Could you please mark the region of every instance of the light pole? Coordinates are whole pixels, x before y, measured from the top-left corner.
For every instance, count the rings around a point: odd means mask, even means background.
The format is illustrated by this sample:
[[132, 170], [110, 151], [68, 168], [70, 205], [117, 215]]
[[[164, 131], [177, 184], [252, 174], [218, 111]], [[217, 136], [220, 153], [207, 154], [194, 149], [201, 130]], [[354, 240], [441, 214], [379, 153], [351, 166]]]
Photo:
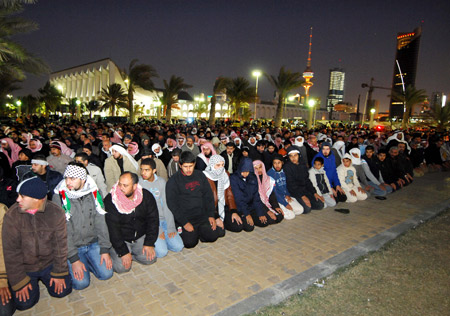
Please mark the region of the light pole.
[[81, 109], [80, 104], [81, 106], [81, 101], [77, 99], [76, 101], [77, 109], [77, 119], [80, 119], [81, 115]]
[[21, 100], [17, 100], [16, 102], [17, 108], [18, 117], [22, 116], [21, 115], [21, 107], [22, 103]]
[[374, 115], [376, 111], [375, 108], [371, 108], [373, 109], [370, 109], [370, 117], [369, 128], [372, 128], [373, 126]]
[[310, 112], [308, 125], [311, 125], [310, 128], [314, 126], [315, 124], [315, 117], [313, 120], [313, 116], [312, 114], [316, 103], [314, 99], [309, 99], [308, 101], [308, 105], [310, 108]]
[[259, 77], [261, 76], [261, 72], [258, 70], [256, 70], [252, 72], [252, 75], [257, 78], [256, 79], [255, 98], [255, 104], [254, 115], [254, 119], [256, 122], [257, 108], [257, 103], [258, 87]]

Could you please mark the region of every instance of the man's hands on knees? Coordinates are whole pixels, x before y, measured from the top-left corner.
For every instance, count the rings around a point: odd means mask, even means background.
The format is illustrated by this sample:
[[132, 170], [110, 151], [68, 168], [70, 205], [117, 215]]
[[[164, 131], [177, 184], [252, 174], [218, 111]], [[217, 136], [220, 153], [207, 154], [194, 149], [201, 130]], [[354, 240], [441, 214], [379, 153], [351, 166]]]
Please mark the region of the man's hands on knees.
[[242, 224], [242, 220], [240, 216], [236, 213], [233, 213], [231, 217], [232, 217], [232, 222], [235, 222], [240, 225]]
[[27, 285], [20, 290], [16, 292], [16, 296], [19, 300], [20, 302], [24, 302], [28, 300], [29, 298], [29, 289], [30, 291], [32, 290], [32, 286], [31, 283], [28, 283]]
[[209, 219], [209, 222], [213, 231], [217, 230], [216, 229], [216, 220], [212, 217], [207, 218]]
[[101, 254], [101, 258], [100, 265], [102, 265], [104, 261], [105, 262], [106, 268], [109, 270], [113, 269], [112, 268], [112, 261], [110, 255], [107, 253], [103, 253], [105, 254]]
[[64, 289], [66, 289], [65, 279], [51, 278], [50, 281], [50, 287], [51, 287], [53, 283], [55, 286], [55, 291], [58, 295], [62, 293]]
[[75, 279], [79, 281], [81, 281], [84, 277], [84, 272], [86, 272], [87, 271], [85, 265], [79, 260], [75, 261], [77, 262], [72, 263], [72, 271]]
[[127, 253], [127, 254], [121, 257], [122, 263], [125, 269], [127, 270], [131, 268], [132, 258], [132, 257], [131, 253]]
[[7, 304], [11, 298], [11, 294], [9, 288], [7, 287], [3, 287], [5, 288], [0, 288], [0, 293], [1, 301], [3, 306]]
[[194, 231], [194, 228], [191, 223], [187, 222], [189, 223], [186, 223], [183, 227], [187, 232], [191, 232]]
[[145, 255], [147, 260], [150, 261], [154, 260], [155, 256], [156, 256], [155, 252], [154, 247], [150, 246], [143, 246], [143, 249], [142, 254]]
[[247, 215], [246, 217], [246, 221], [248, 225], [253, 226], [254, 226], [254, 222], [252, 217], [251, 215]]

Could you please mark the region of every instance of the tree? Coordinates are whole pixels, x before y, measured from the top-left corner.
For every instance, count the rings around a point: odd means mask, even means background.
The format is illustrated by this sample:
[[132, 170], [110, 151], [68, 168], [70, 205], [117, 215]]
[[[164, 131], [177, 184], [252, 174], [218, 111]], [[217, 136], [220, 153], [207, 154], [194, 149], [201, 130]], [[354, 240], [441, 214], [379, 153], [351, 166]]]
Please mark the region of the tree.
[[100, 106], [100, 111], [110, 110], [110, 116], [115, 116], [117, 108], [127, 108], [128, 104], [128, 99], [127, 94], [120, 84], [115, 83], [107, 86], [107, 87], [102, 89], [99, 101], [104, 103]]
[[200, 118], [202, 113], [206, 113], [208, 110], [207, 102], [199, 102], [197, 106], [194, 108], [193, 112], [197, 114], [197, 118]]
[[443, 107], [437, 102], [436, 102], [433, 107], [431, 107], [428, 113], [429, 117], [436, 126], [437, 131], [440, 132], [444, 131], [447, 127], [450, 127], [450, 102], [447, 102], [445, 106]]
[[276, 112], [275, 123], [275, 127], [279, 127], [281, 126], [283, 110], [284, 105], [288, 92], [301, 86], [303, 79], [301, 74], [297, 72], [293, 73], [289, 70], [285, 70], [284, 66], [280, 68], [279, 73], [277, 77], [264, 73], [265, 76], [276, 90], [278, 94], [278, 100]]
[[27, 115], [34, 113], [35, 113], [39, 105], [39, 99], [36, 97], [30, 94], [22, 98], [22, 111]]
[[100, 109], [101, 105], [100, 104], [97, 100], [90, 100], [85, 106], [89, 112], [89, 118], [92, 119], [92, 112], [94, 112]]
[[230, 100], [230, 105], [232, 105], [234, 109], [234, 120], [239, 116], [240, 118], [240, 109], [242, 105], [247, 104], [253, 101], [256, 97], [254, 88], [250, 86], [250, 82], [246, 79], [242, 77], [238, 77], [232, 80], [227, 90], [227, 96]]
[[129, 119], [132, 124], [135, 120], [135, 106], [133, 103], [134, 99], [134, 95], [136, 88], [141, 88], [145, 90], [152, 91], [155, 89], [152, 79], [159, 77], [156, 71], [152, 66], [144, 64], [137, 64], [138, 60], [134, 58], [130, 63], [128, 71], [124, 70], [122, 72], [122, 77], [124, 78], [127, 85], [128, 103], [127, 109], [129, 110]]
[[172, 75], [169, 81], [163, 80], [164, 87], [163, 94], [161, 98], [161, 102], [164, 107], [164, 111], [166, 116], [166, 122], [170, 123], [171, 119], [171, 111], [172, 107], [178, 100], [178, 95], [182, 90], [187, 89], [192, 87], [191, 85], [184, 83], [184, 79], [182, 77], [178, 77], [174, 75]]
[[49, 69], [47, 65], [40, 59], [27, 52], [22, 46], [14, 42], [11, 38], [15, 35], [21, 34], [36, 30], [38, 26], [35, 22], [24, 19], [17, 15], [23, 10], [23, 3], [32, 3], [35, 1], [28, 1], [24, 0], [20, 1], [6, 0], [0, 1], [0, 74], [8, 74], [13, 78], [21, 81], [26, 79], [25, 72], [36, 74], [48, 73]]
[[47, 82], [43, 88], [39, 88], [38, 91], [40, 94], [39, 101], [43, 103], [45, 106], [45, 112], [46, 116], [48, 116], [50, 111], [51, 112], [55, 112], [60, 106], [64, 96], [63, 95], [57, 88], [48, 81]]
[[402, 125], [402, 129], [406, 129], [408, 125], [410, 116], [413, 111], [415, 106], [424, 102], [427, 98], [426, 91], [422, 89], [416, 89], [413, 85], [408, 85], [406, 88], [404, 93], [400, 93], [393, 91], [392, 98], [396, 101], [404, 103], [405, 109], [403, 116]]
[[231, 80], [228, 78], [220, 76], [215, 81], [215, 83], [213, 89], [213, 93], [211, 99], [211, 105], [209, 119], [209, 126], [213, 125], [215, 121], [215, 114], [216, 98], [216, 94], [226, 92], [227, 89], [231, 83]]

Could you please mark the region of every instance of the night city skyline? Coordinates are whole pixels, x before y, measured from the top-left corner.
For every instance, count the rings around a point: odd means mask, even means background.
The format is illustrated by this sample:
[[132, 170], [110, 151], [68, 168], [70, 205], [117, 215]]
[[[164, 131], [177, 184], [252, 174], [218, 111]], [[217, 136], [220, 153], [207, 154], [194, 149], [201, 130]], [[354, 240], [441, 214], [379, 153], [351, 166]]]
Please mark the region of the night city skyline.
[[[450, 10], [449, 1], [403, 1], [375, 3], [324, 1], [309, 4], [298, 1], [158, 1], [46, 1], [42, 0], [33, 5], [27, 5], [22, 16], [39, 23], [39, 30], [16, 38], [26, 49], [45, 60], [53, 72], [109, 57], [122, 68], [127, 68], [130, 61], [135, 58], [156, 68], [160, 76], [155, 82], [157, 87], [162, 87], [162, 79], [167, 79], [173, 74], [184, 78], [185, 82], [195, 86], [187, 91], [192, 95], [200, 93], [210, 94], [216, 77], [221, 76], [233, 77], [244, 76], [254, 85], [256, 80], [251, 76], [252, 70], [257, 69], [275, 75], [283, 65], [293, 71], [302, 73], [306, 67], [310, 27], [313, 27], [312, 54], [312, 68], [314, 72], [314, 85], [309, 92], [312, 97], [320, 97], [324, 109], [328, 90], [329, 70], [337, 67], [345, 69], [346, 76], [344, 101], [356, 104], [359, 93], [363, 103], [367, 89], [361, 88], [361, 83], [369, 83], [371, 77], [375, 78], [374, 85], [391, 87], [397, 32], [410, 32], [421, 25], [423, 31], [420, 47], [416, 87], [427, 91], [428, 96], [434, 91], [450, 92], [450, 61], [447, 56], [450, 49], [450, 29], [446, 15]], [[48, 75], [37, 78], [30, 74], [16, 95], [37, 94], [37, 89], [43, 86], [48, 79]], [[274, 90], [265, 77], [260, 77], [258, 92], [263, 100], [271, 100]], [[374, 98], [380, 100], [381, 110], [387, 110], [389, 101], [388, 92], [375, 90]], [[304, 93], [303, 89], [292, 91]]]

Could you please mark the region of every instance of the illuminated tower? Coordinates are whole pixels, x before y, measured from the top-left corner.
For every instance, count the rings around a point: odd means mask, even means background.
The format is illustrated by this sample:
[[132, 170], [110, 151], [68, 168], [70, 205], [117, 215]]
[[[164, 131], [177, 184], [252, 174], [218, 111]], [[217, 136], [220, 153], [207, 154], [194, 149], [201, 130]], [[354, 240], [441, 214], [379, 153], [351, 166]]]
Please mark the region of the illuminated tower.
[[[407, 33], [397, 33], [397, 40], [396, 55], [394, 65], [394, 71], [392, 87], [392, 91], [398, 94], [402, 94], [408, 85], [415, 86], [416, 73], [421, 33], [421, 27], [417, 27], [413, 32]], [[403, 102], [400, 102], [391, 97], [390, 106], [390, 117], [402, 117], [404, 112], [404, 106]]]
[[306, 95], [305, 101], [306, 105], [310, 107], [309, 112], [308, 125], [307, 125], [309, 130], [312, 126], [313, 112], [314, 105], [310, 106], [309, 103], [309, 90], [313, 85], [314, 84], [310, 81], [314, 76], [314, 74], [311, 68], [311, 60], [312, 38], [312, 28], [311, 26], [310, 34], [309, 49], [307, 61], [307, 66], [304, 72], [303, 73], [303, 77], [306, 81], [301, 85], [304, 87], [305, 91], [305, 97]]

